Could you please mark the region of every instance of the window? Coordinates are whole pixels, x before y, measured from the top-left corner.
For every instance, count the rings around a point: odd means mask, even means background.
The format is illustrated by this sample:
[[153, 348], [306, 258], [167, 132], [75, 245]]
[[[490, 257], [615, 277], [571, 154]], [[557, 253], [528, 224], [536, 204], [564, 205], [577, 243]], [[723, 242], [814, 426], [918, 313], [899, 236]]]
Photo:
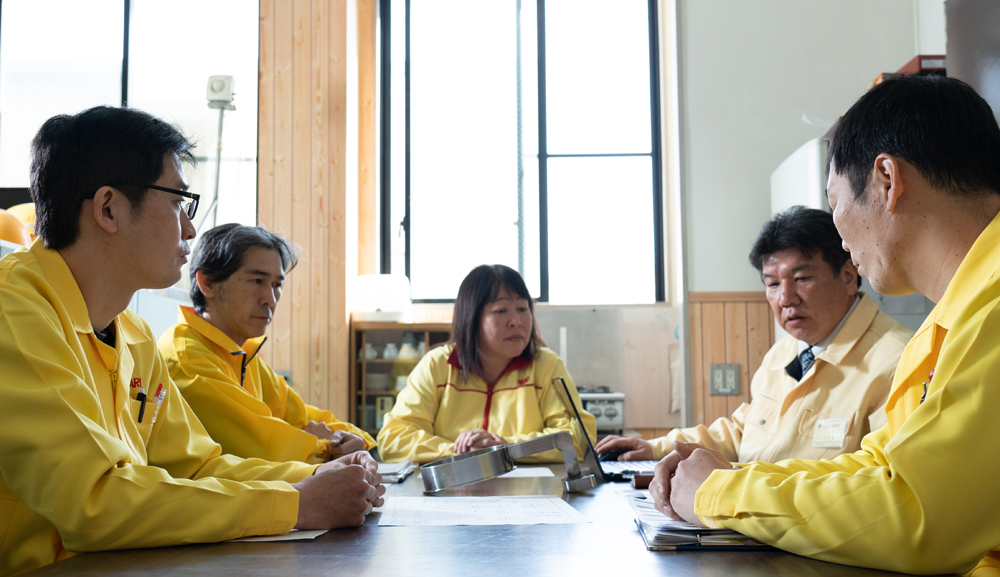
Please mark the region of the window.
[[622, 0], [611, 4], [590, 0], [485, 0], [472, 3], [459, 0], [382, 0], [380, 7], [382, 43], [382, 272], [407, 273], [415, 301], [452, 300], [462, 279], [475, 265], [500, 262], [520, 271], [534, 296], [556, 304], [612, 304], [645, 303], [664, 300], [655, 0]]
[[122, 62], [124, 27], [124, 14], [121, 0], [96, 0], [89, 2], [38, 0], [7, 0], [0, 4], [0, 153], [0, 187], [27, 187], [29, 178], [30, 142], [44, 121], [57, 114], [78, 111], [97, 105], [119, 106], [122, 102]]
[[[0, 187], [28, 187], [29, 142], [45, 120], [56, 114], [74, 114], [95, 105], [134, 106], [174, 124], [196, 144], [197, 166], [186, 174], [191, 190], [203, 196], [196, 224], [203, 231], [217, 222], [256, 223], [256, 142], [257, 138], [258, 4], [235, 0], [87, 0], [4, 0], [0, 9]], [[236, 110], [224, 112], [222, 157], [217, 214], [210, 210], [216, 182], [216, 154], [219, 137], [219, 110], [207, 107], [206, 84], [210, 75], [233, 75]]]

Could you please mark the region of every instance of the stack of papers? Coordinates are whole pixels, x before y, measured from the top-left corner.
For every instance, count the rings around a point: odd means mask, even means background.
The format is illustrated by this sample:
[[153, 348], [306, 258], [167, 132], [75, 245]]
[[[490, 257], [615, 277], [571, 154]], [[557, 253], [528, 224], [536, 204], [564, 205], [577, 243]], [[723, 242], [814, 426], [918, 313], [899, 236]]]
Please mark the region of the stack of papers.
[[716, 529], [703, 527], [671, 519], [656, 509], [651, 499], [631, 498], [629, 503], [635, 515], [635, 522], [639, 529], [648, 550], [705, 549], [724, 547], [729, 548], [750, 549], [771, 548], [738, 532], [723, 528]]
[[415, 469], [417, 465], [413, 462], [408, 460], [396, 463], [378, 463], [378, 471], [382, 478], [382, 483], [400, 483], [408, 477]]
[[548, 496], [432, 497], [418, 497], [394, 497], [387, 500], [379, 520], [378, 526], [513, 525], [562, 524], [588, 523], [585, 517], [560, 498]]

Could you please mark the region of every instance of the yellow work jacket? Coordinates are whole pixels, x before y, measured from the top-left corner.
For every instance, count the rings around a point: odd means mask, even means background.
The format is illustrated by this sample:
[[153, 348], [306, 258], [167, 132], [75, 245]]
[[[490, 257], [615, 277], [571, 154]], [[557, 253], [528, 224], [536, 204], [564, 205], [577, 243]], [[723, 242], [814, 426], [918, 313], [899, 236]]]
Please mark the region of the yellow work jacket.
[[[369, 450], [376, 444], [370, 435], [351, 424], [338, 421], [331, 412], [306, 404], [297, 393], [256, 354], [264, 337], [247, 340], [241, 347], [216, 327], [201, 317], [191, 307], [180, 307], [179, 322], [161, 336], [158, 345], [173, 378], [184, 396], [214, 440], [222, 445], [225, 452], [244, 457], [254, 457], [277, 461], [302, 461], [320, 464], [329, 460], [329, 442], [302, 430], [309, 421], [325, 422], [331, 430], [343, 430], [360, 436]], [[251, 359], [247, 366], [241, 387], [241, 373], [245, 358]]]
[[739, 470], [714, 471], [696, 494], [695, 511], [711, 524], [717, 523], [792, 552], [833, 562], [911, 573], [944, 573], [973, 571], [977, 577], [1000, 575], [1000, 498], [996, 482], [1000, 452], [1000, 420], [996, 414], [1000, 399], [1000, 214], [975, 241], [940, 300], [903, 352], [886, 405], [887, 425], [863, 438], [861, 450], [829, 461], [790, 460], [774, 464], [758, 462]]
[[[204, 429], [171, 380], [147, 324], [128, 309], [114, 318], [115, 348], [106, 345], [95, 337], [86, 304], [69, 267], [57, 252], [46, 249], [39, 238], [28, 251], [13, 252], [0, 260], [0, 485], [0, 574], [16, 573], [43, 566], [77, 552], [219, 541], [244, 536], [288, 532], [297, 522], [298, 494], [289, 484], [310, 476], [316, 467], [298, 463], [274, 463], [225, 455]], [[140, 401], [136, 399], [141, 385], [152, 397], [162, 383], [163, 401], [148, 400], [139, 423]]]
[[[411, 460], [424, 463], [455, 455], [454, 442], [460, 433], [471, 429], [482, 428], [513, 443], [566, 430], [573, 435], [578, 458], [582, 459], [587, 446], [570, 408], [563, 399], [565, 395], [559, 382], [552, 384], [553, 377], [564, 378], [591, 440], [596, 439], [596, 419], [583, 409], [577, 392], [560, 358], [548, 348], [539, 348], [533, 360], [517, 358], [510, 363], [496, 383], [488, 384], [482, 378], [470, 374], [468, 381], [463, 381], [452, 343], [429, 351], [409, 375], [407, 385], [399, 394], [392, 410], [384, 416], [384, 425], [378, 435], [380, 456], [386, 461]], [[563, 462], [561, 452], [553, 450], [526, 458], [523, 462]]]
[[[828, 459], [840, 454], [860, 450], [861, 438], [885, 424], [884, 407], [901, 354], [913, 332], [882, 312], [871, 297], [864, 295], [830, 343], [799, 382], [784, 370], [798, 355], [798, 340], [789, 336], [775, 344], [765, 356], [751, 384], [752, 401], [741, 405], [729, 418], [721, 417], [708, 427], [703, 425], [671, 431], [667, 436], [650, 441], [655, 459], [661, 459], [672, 450], [674, 441], [694, 442], [720, 451], [729, 460], [739, 462], [764, 461], [775, 462], [789, 458], [810, 459]], [[844, 427], [831, 439], [814, 436], [817, 426]]]

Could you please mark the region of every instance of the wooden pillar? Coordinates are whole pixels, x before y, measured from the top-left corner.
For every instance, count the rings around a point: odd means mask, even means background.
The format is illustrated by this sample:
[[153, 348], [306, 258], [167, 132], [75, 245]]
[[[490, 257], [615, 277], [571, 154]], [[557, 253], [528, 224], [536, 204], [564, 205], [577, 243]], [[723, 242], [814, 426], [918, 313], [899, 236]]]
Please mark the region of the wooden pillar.
[[[358, 23], [349, 21], [349, 3], [362, 0], [260, 0], [260, 23], [258, 155], [258, 223], [300, 246], [300, 264], [289, 273], [262, 357], [276, 370], [291, 371], [293, 387], [310, 403], [329, 410], [344, 418], [348, 416], [349, 317], [346, 292], [348, 280], [358, 273], [349, 269], [348, 250], [356, 250], [358, 240], [348, 237], [349, 219], [359, 218], [348, 202], [350, 173], [361, 165], [348, 166], [348, 151], [360, 143], [359, 132], [371, 133], [367, 138], [374, 144], [374, 122], [369, 126], [359, 122], [357, 132], [349, 134], [349, 88], [359, 83], [348, 77], [350, 69], [360, 76], [364, 63], [349, 68], [349, 57], [364, 52], [348, 46], [348, 31]], [[374, 44], [374, 36], [358, 35], [358, 41]], [[374, 68], [374, 45], [369, 65]]]
[[378, 274], [378, 257], [376, 185], [377, 158], [376, 143], [376, 50], [377, 0], [357, 0], [358, 52], [358, 227], [358, 274]]

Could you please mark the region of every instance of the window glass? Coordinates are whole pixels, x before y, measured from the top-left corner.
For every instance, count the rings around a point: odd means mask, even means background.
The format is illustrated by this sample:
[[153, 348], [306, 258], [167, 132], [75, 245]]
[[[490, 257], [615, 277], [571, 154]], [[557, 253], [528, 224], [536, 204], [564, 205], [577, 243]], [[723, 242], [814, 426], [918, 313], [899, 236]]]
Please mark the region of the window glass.
[[[234, 221], [255, 226], [257, 198], [257, 103], [259, 14], [257, 3], [228, 0], [132, 0], [131, 14], [128, 94], [129, 106], [144, 110], [175, 125], [196, 144], [197, 166], [186, 173], [191, 191], [201, 194], [201, 202], [195, 224], [201, 232], [215, 225]], [[209, 210], [214, 193], [219, 122], [219, 110], [208, 108], [207, 92], [208, 78], [214, 75], [234, 76], [235, 110], [226, 110], [223, 117], [222, 156], [217, 214]]]
[[[411, 3], [410, 61], [410, 104], [411, 286], [413, 299], [454, 298], [463, 277], [479, 264], [503, 264], [519, 268], [518, 220], [518, 131], [517, 1], [473, 2], [456, 0]], [[537, 180], [521, 179], [522, 206], [537, 205]], [[522, 117], [520, 135], [523, 142], [532, 141], [530, 152], [522, 148], [522, 156], [533, 152], [537, 138], [534, 125], [528, 131]], [[524, 275], [537, 294], [538, 269], [524, 269]], [[535, 156], [529, 156], [520, 164], [527, 174], [537, 173]], [[525, 99], [536, 109], [536, 93], [521, 89], [523, 113]], [[521, 64], [533, 62], [537, 56], [522, 52]], [[535, 71], [533, 65], [521, 70], [521, 79]], [[537, 246], [522, 246], [522, 253], [538, 252]], [[537, 230], [537, 215], [534, 222], [524, 225]], [[528, 211], [524, 220], [538, 213]]]
[[[620, 0], [610, 10], [607, 3], [593, 0], [545, 0], [545, 111], [538, 109], [539, 73], [538, 3], [526, 0], [410, 0], [409, 37], [403, 32], [406, 0], [393, 0], [392, 97], [390, 104], [392, 141], [391, 216], [394, 228], [403, 220], [408, 203], [410, 229], [390, 234], [391, 271], [399, 274], [408, 268], [414, 300], [454, 299], [461, 280], [476, 264], [505, 264], [521, 272], [531, 293], [555, 304], [618, 304], [655, 302], [657, 281], [654, 233], [661, 217], [653, 209], [653, 173], [652, 140], [648, 0]], [[546, 143], [539, 144], [540, 128], [545, 126]], [[546, 254], [541, 255], [541, 236], [547, 237]], [[547, 293], [541, 294], [542, 278], [548, 278]], [[540, 190], [547, 190], [541, 207]]]
[[547, 0], [545, 4], [548, 154], [647, 153], [651, 151], [650, 90], [647, 0], [615, 0], [613, 10], [603, 0]]
[[29, 179], [30, 141], [46, 119], [58, 114], [73, 114], [96, 105], [120, 106], [121, 102], [121, 86], [124, 26], [124, 14], [122, 0], [2, 0], [0, 19], [0, 187], [27, 187]]
[[550, 158], [548, 162], [549, 260], [550, 302], [561, 304], [634, 304], [655, 302], [652, 176], [651, 158], [640, 157], [620, 157]]
[[391, 0], [391, 17], [390, 24], [391, 46], [390, 89], [399, 96], [382, 105], [390, 107], [390, 192], [390, 212], [388, 236], [390, 240], [391, 273], [405, 274], [406, 253], [405, 248], [405, 232], [402, 224], [405, 217], [406, 155], [406, 104], [405, 93], [406, 37], [405, 20], [406, 0]]

